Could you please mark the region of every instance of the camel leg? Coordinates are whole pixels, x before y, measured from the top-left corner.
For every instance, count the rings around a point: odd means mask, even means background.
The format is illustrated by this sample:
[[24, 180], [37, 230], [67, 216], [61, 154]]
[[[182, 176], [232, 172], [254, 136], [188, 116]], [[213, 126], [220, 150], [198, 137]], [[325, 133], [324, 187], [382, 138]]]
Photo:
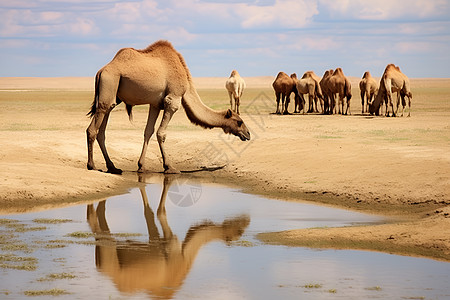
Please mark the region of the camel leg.
[[104, 115], [103, 113], [97, 112], [93, 117], [91, 122], [86, 131], [87, 140], [88, 154], [88, 159], [87, 166], [88, 170], [96, 170], [93, 158], [93, 146], [97, 137], [98, 131], [103, 121]]
[[168, 95], [164, 100], [164, 111], [160, 126], [159, 127], [157, 133], [157, 138], [162, 156], [163, 162], [164, 172], [168, 174], [181, 173], [172, 167], [171, 163], [169, 161], [165, 151], [164, 145], [166, 137], [166, 130], [169, 123], [173, 115], [179, 108], [181, 104], [181, 97], [176, 97]]
[[232, 92], [228, 92], [230, 101], [230, 108], [233, 112], [233, 99]]
[[157, 216], [160, 223], [163, 234], [165, 240], [169, 240], [173, 238], [174, 236], [172, 231], [167, 220], [167, 217], [165, 205], [168, 191], [171, 185], [172, 181], [172, 179], [165, 175], [164, 179], [163, 188], [160, 200], [157, 211]]
[[300, 105], [301, 97], [294, 97], [294, 113], [296, 113], [300, 112]]
[[330, 114], [336, 114], [336, 105], [335, 96], [333, 93], [330, 97]]
[[276, 101], [277, 105], [276, 114], [280, 114], [280, 106], [279, 108], [280, 100], [280, 93], [277, 93], [276, 96]]
[[115, 167], [108, 154], [106, 149], [105, 140], [106, 142], [105, 132], [110, 113], [111, 110], [106, 113], [104, 117], [101, 125], [98, 132], [97, 139], [100, 148], [105, 160], [107, 168], [107, 172], [113, 174], [122, 174], [122, 170]]
[[393, 117], [397, 116], [395, 114], [393, 102], [392, 97], [392, 93], [390, 90], [387, 95], [388, 97], [388, 101], [386, 105], [386, 116], [389, 117], [389, 111], [391, 108], [392, 112], [391, 116]]
[[362, 111], [361, 113], [363, 114], [364, 113], [365, 97], [365, 92], [363, 91], [360, 92], [361, 97]]
[[144, 141], [142, 150], [141, 155], [138, 162], [138, 172], [141, 173], [144, 171], [144, 167], [145, 159], [149, 141], [154, 132], [154, 130], [155, 124], [161, 110], [157, 107], [155, 107], [149, 106], [148, 118], [144, 134]]
[[313, 94], [309, 93], [308, 96], [309, 104], [308, 113], [313, 113], [314, 111], [313, 95], [312, 97]]
[[150, 206], [148, 200], [147, 194], [145, 188], [146, 187], [140, 187], [140, 192], [143, 200], [144, 212], [144, 216], [146, 221], [148, 234], [149, 236], [149, 240], [153, 241], [157, 241], [160, 240], [160, 237], [158, 229], [156, 225], [153, 211]]
[[285, 96], [282, 92], [281, 97], [281, 114], [284, 114], [284, 106], [285, 100]]
[[239, 116], [240, 112], [239, 110], [240, 102], [240, 98], [238, 95], [235, 99], [235, 104], [236, 112]]
[[410, 117], [411, 105], [411, 97], [410, 96], [406, 96], [408, 97], [408, 116], [406, 117]]
[[314, 96], [315, 111], [316, 113], [320, 112], [318, 110], [318, 100], [319, 102], [317, 95]]
[[285, 97], [284, 111], [283, 114], [287, 114], [285, 115], [289, 114], [288, 109], [288, 108], [290, 101], [290, 96], [291, 95]]
[[350, 115], [351, 115], [350, 106], [350, 101], [352, 100], [347, 97], [347, 105], [345, 115], [349, 114]]
[[96, 168], [93, 161], [93, 145], [96, 139], [100, 147], [106, 163], [108, 173], [117, 174], [121, 174], [123, 171], [115, 167], [108, 154], [106, 149], [105, 142], [105, 132], [110, 112], [115, 105], [112, 105], [110, 109], [106, 112], [98, 111], [94, 116], [87, 130], [88, 157], [87, 169], [92, 170]]
[[366, 110], [364, 111], [368, 112], [369, 110], [368, 111], [369, 102], [371, 102], [373, 97], [373, 94], [370, 93], [370, 91], [367, 91], [366, 94], [365, 105], [366, 103]]

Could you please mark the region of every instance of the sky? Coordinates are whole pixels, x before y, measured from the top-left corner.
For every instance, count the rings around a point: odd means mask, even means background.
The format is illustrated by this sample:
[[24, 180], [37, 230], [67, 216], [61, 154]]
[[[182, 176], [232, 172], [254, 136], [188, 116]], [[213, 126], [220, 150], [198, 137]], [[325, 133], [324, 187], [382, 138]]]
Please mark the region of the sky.
[[142, 49], [159, 39], [169, 40], [184, 57], [193, 77], [228, 77], [234, 68], [244, 77], [257, 76], [275, 76], [280, 71], [301, 74], [310, 69], [321, 75], [328, 69], [343, 68], [345, 75], [361, 77], [367, 69], [375, 76], [381, 76], [387, 64], [393, 63], [399, 66], [406, 75], [412, 78], [435, 77], [450, 77], [450, 0], [255, 0], [251, 1], [233, 0], [129, 0], [125, 1], [105, 0], [0, 0], [0, 77], [31, 77], [94, 76], [98, 69], [109, 62], [120, 48], [129, 47]]

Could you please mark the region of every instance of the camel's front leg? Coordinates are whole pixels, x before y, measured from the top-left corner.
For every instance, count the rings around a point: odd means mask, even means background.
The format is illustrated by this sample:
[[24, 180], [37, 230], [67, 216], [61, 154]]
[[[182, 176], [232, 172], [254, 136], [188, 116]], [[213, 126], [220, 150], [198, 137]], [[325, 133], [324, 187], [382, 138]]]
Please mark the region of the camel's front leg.
[[144, 171], [144, 167], [145, 159], [149, 141], [154, 132], [154, 128], [155, 124], [161, 110], [157, 107], [149, 106], [148, 118], [144, 134], [144, 141], [142, 150], [141, 155], [138, 162], [138, 172], [141, 173]]
[[157, 133], [157, 138], [162, 156], [163, 162], [164, 172], [169, 174], [176, 173], [181, 173], [173, 167], [169, 161], [165, 151], [164, 145], [166, 137], [166, 130], [169, 123], [173, 115], [179, 108], [181, 104], [181, 97], [174, 97], [169, 95], [164, 98], [164, 113], [159, 127]]

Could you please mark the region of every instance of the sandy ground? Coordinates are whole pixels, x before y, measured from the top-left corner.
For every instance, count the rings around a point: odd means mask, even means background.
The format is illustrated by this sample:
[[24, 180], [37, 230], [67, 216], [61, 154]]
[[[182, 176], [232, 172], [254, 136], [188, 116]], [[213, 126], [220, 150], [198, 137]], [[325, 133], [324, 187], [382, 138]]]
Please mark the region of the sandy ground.
[[[252, 132], [252, 141], [242, 142], [237, 138], [224, 135], [219, 129], [205, 130], [190, 124], [182, 110], [175, 115], [169, 128], [166, 145], [170, 156], [176, 168], [189, 173], [184, 175], [242, 187], [246, 191], [286, 200], [306, 201], [383, 215], [387, 218], [387, 224], [342, 228], [324, 228], [260, 234], [259, 238], [264, 242], [297, 246], [361, 249], [429, 257], [450, 261], [450, 79], [413, 79], [412, 84], [414, 97], [411, 117], [386, 118], [361, 115], [357, 78], [353, 79], [352, 116], [293, 115], [280, 116], [269, 113], [275, 111], [274, 95], [270, 88], [273, 77], [247, 78], [248, 89], [241, 105], [242, 117]], [[146, 119], [146, 108], [135, 108], [133, 124], [128, 121], [124, 108], [120, 106], [113, 111], [107, 133], [107, 145], [111, 156], [117, 166], [126, 172], [121, 176], [86, 170], [86, 143], [85, 130], [89, 122], [85, 115], [92, 100], [92, 78], [0, 78], [0, 210], [3, 214], [34, 210], [103, 198], [126, 191], [129, 187], [137, 185], [137, 160], [140, 153]], [[195, 78], [205, 104], [217, 108], [227, 108], [228, 97], [223, 86], [225, 78]], [[160, 155], [156, 140], [152, 138], [146, 161], [149, 174], [162, 171]], [[95, 158], [97, 167], [104, 168], [104, 162], [96, 145]]]

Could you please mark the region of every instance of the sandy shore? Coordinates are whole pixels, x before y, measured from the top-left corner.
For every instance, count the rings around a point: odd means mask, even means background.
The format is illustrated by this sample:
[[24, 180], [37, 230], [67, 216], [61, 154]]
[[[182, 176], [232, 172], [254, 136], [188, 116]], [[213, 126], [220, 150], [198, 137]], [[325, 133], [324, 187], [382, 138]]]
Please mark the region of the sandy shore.
[[[266, 77], [247, 80], [248, 90], [242, 104], [242, 117], [252, 132], [252, 141], [244, 142], [224, 135], [219, 129], [205, 130], [190, 124], [182, 110], [177, 113], [171, 123], [167, 138], [167, 150], [175, 165], [183, 172], [226, 166], [215, 171], [194, 172], [181, 176], [205, 177], [218, 182], [242, 187], [245, 191], [293, 201], [307, 201], [384, 215], [391, 221], [387, 224], [346, 228], [324, 228], [260, 234], [259, 238], [266, 242], [297, 246], [344, 248], [380, 251], [450, 260], [450, 106], [448, 102], [450, 79], [423, 79], [412, 80], [414, 96], [412, 118], [375, 118], [360, 114], [359, 93], [354, 89], [353, 116], [290, 115], [280, 116], [268, 113], [276, 108], [270, 86], [273, 78]], [[119, 107], [113, 112], [107, 134], [107, 146], [116, 165], [126, 172], [121, 176], [86, 170], [85, 130], [89, 122], [85, 115], [92, 100], [92, 78], [26, 79], [0, 78], [0, 93], [0, 102], [3, 108], [0, 113], [0, 212], [7, 213], [33, 210], [98, 199], [126, 191], [129, 187], [137, 185], [137, 160], [141, 150], [142, 134], [146, 119], [146, 108], [134, 109], [135, 121], [130, 125], [123, 107]], [[196, 79], [197, 85], [202, 89], [218, 89], [204, 93], [204, 102], [211, 106], [219, 105], [208, 98], [213, 95], [227, 105], [227, 93], [220, 88], [223, 78]], [[161, 160], [156, 140], [152, 138], [146, 161], [149, 174], [162, 171]], [[94, 158], [98, 167], [104, 167], [104, 162], [97, 146]], [[85, 91], [72, 94], [69, 90]], [[41, 90], [37, 94], [29, 90]]]

